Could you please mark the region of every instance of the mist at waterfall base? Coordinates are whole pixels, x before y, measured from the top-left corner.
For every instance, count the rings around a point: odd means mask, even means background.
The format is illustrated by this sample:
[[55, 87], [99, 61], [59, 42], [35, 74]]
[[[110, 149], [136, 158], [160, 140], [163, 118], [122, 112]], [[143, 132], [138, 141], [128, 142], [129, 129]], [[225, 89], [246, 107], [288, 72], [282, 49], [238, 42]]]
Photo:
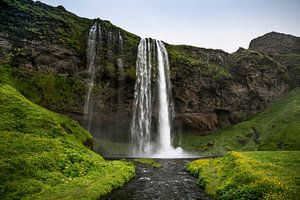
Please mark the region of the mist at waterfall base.
[[[185, 151], [177, 144], [177, 149], [173, 145], [175, 137], [172, 133], [172, 121], [174, 117], [174, 111], [171, 90], [168, 55], [167, 51], [164, 45], [161, 41], [150, 39], [141, 39], [138, 48], [136, 64], [136, 81], [134, 91], [134, 100], [132, 112], [131, 123], [127, 129], [121, 128], [120, 122], [122, 118], [122, 112], [118, 110], [115, 114], [115, 123], [109, 125], [104, 127], [102, 122], [94, 117], [97, 112], [101, 112], [101, 109], [96, 109], [97, 102], [93, 97], [93, 89], [97, 82], [95, 82], [99, 68], [96, 61], [97, 53], [106, 42], [102, 41], [101, 30], [100, 24], [96, 22], [90, 29], [87, 44], [87, 86], [84, 105], [84, 115], [82, 125], [94, 135], [94, 150], [106, 157], [141, 157], [164, 158], [180, 158], [195, 157], [200, 156]], [[119, 72], [118, 85], [117, 99], [118, 105], [122, 102], [122, 91], [124, 83], [124, 75], [123, 62], [121, 57], [116, 59], [116, 66]], [[116, 37], [118, 41], [119, 52], [123, 50], [123, 41], [122, 36], [119, 31]], [[110, 30], [107, 34], [107, 43], [114, 41], [113, 34]], [[120, 132], [120, 137], [128, 138], [123, 141], [112, 136], [114, 132]]]

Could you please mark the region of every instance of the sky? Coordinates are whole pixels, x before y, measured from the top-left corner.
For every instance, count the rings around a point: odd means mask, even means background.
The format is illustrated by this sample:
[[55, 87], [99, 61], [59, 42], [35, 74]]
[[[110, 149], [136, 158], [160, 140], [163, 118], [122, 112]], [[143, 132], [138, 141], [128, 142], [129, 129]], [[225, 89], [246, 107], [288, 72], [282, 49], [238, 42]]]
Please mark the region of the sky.
[[300, 0], [40, 0], [43, 2], [52, 6], [62, 5], [68, 10], [81, 17], [94, 18], [109, 20], [114, 24], [141, 37], [152, 37], [173, 44], [186, 44], [201, 47], [219, 49], [229, 52], [234, 52], [240, 47], [248, 48], [249, 42], [253, 39], [266, 33], [272, 31], [280, 32], [300, 36]]

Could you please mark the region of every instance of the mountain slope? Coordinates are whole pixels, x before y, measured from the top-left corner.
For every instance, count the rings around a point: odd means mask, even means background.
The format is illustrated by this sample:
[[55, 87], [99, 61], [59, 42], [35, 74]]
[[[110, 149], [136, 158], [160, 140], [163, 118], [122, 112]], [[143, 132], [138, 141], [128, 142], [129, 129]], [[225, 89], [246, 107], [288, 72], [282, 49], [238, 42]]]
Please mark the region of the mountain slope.
[[124, 182], [129, 180], [134, 174], [134, 166], [128, 163], [120, 161], [106, 161], [99, 155], [86, 148], [82, 143], [91, 146], [92, 138], [89, 133], [80, 127], [78, 123], [68, 118], [45, 109], [29, 101], [10, 85], [0, 84], [0, 138], [0, 199], [96, 199], [109, 192], [114, 188], [121, 186]]
[[182, 142], [183, 146], [200, 150], [206, 153], [222, 153], [228, 150], [300, 150], [300, 88], [296, 88], [289, 93], [289, 94], [273, 104], [264, 111], [255, 116], [250, 119], [228, 128], [216, 132], [206, 136], [184, 136]]

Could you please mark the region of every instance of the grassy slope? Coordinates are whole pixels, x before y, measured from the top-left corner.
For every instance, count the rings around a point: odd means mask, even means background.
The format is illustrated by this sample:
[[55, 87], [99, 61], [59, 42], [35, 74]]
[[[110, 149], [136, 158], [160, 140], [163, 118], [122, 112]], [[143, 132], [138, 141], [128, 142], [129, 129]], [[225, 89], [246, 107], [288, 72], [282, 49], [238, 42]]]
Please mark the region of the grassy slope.
[[254, 150], [300, 150], [300, 87], [293, 90], [286, 96], [277, 102], [274, 103], [263, 112], [248, 120], [226, 129], [220, 130], [208, 136], [183, 136], [182, 143], [185, 148], [200, 150], [207, 154], [216, 153], [222, 153], [228, 150], [247, 150], [245, 151]]
[[134, 175], [134, 166], [125, 162], [117, 161], [109, 162], [104, 160], [102, 157], [85, 147], [82, 143], [90, 143], [92, 138], [89, 133], [80, 127], [78, 123], [66, 117], [49, 111], [31, 102], [12, 87], [6, 84], [0, 84], [0, 133], [1, 137], [0, 144], [0, 199], [96, 199], [101, 195], [103, 195], [115, 188], [120, 186]]
[[222, 158], [197, 160], [188, 164], [187, 169], [192, 173], [199, 178], [198, 182], [206, 191], [217, 199], [237, 200], [240, 199], [277, 199], [275, 200], [282, 199], [299, 199], [300, 187], [300, 151], [282, 152], [284, 151], [271, 152], [265, 151], [267, 152], [245, 152], [241, 153], [235, 152], [231, 152], [227, 154]]

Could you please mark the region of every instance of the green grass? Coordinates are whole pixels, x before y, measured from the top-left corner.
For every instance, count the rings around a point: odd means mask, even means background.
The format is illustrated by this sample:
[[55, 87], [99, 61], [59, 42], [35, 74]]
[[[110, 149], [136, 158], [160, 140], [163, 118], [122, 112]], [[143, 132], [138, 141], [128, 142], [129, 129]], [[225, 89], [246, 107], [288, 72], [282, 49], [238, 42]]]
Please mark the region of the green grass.
[[216, 199], [236, 200], [243, 199], [251, 200], [266, 199], [272, 199], [276, 200], [281, 199], [287, 200], [292, 199], [299, 199], [300, 187], [300, 152], [298, 151], [284, 152], [286, 151], [260, 152], [245, 152], [241, 153], [237, 152], [230, 152], [221, 158], [197, 160], [187, 164], [187, 170], [195, 176], [198, 177], [198, 183], [206, 192], [210, 194]]
[[0, 151], [0, 199], [96, 199], [103, 195], [120, 186], [134, 176], [134, 166], [130, 163], [122, 161], [106, 161], [99, 155], [85, 147], [92, 145], [92, 136], [86, 131], [76, 122], [62, 115], [54, 113], [29, 101], [10, 85], [0, 83]]
[[259, 150], [300, 150], [300, 88], [296, 88], [280, 100], [274, 103], [264, 111], [250, 119], [228, 128], [220, 130], [207, 136], [199, 136], [183, 135], [182, 140], [182, 144], [184, 148], [188, 149], [201, 151], [205, 154], [223, 153], [229, 150], [242, 150], [246, 151]]

